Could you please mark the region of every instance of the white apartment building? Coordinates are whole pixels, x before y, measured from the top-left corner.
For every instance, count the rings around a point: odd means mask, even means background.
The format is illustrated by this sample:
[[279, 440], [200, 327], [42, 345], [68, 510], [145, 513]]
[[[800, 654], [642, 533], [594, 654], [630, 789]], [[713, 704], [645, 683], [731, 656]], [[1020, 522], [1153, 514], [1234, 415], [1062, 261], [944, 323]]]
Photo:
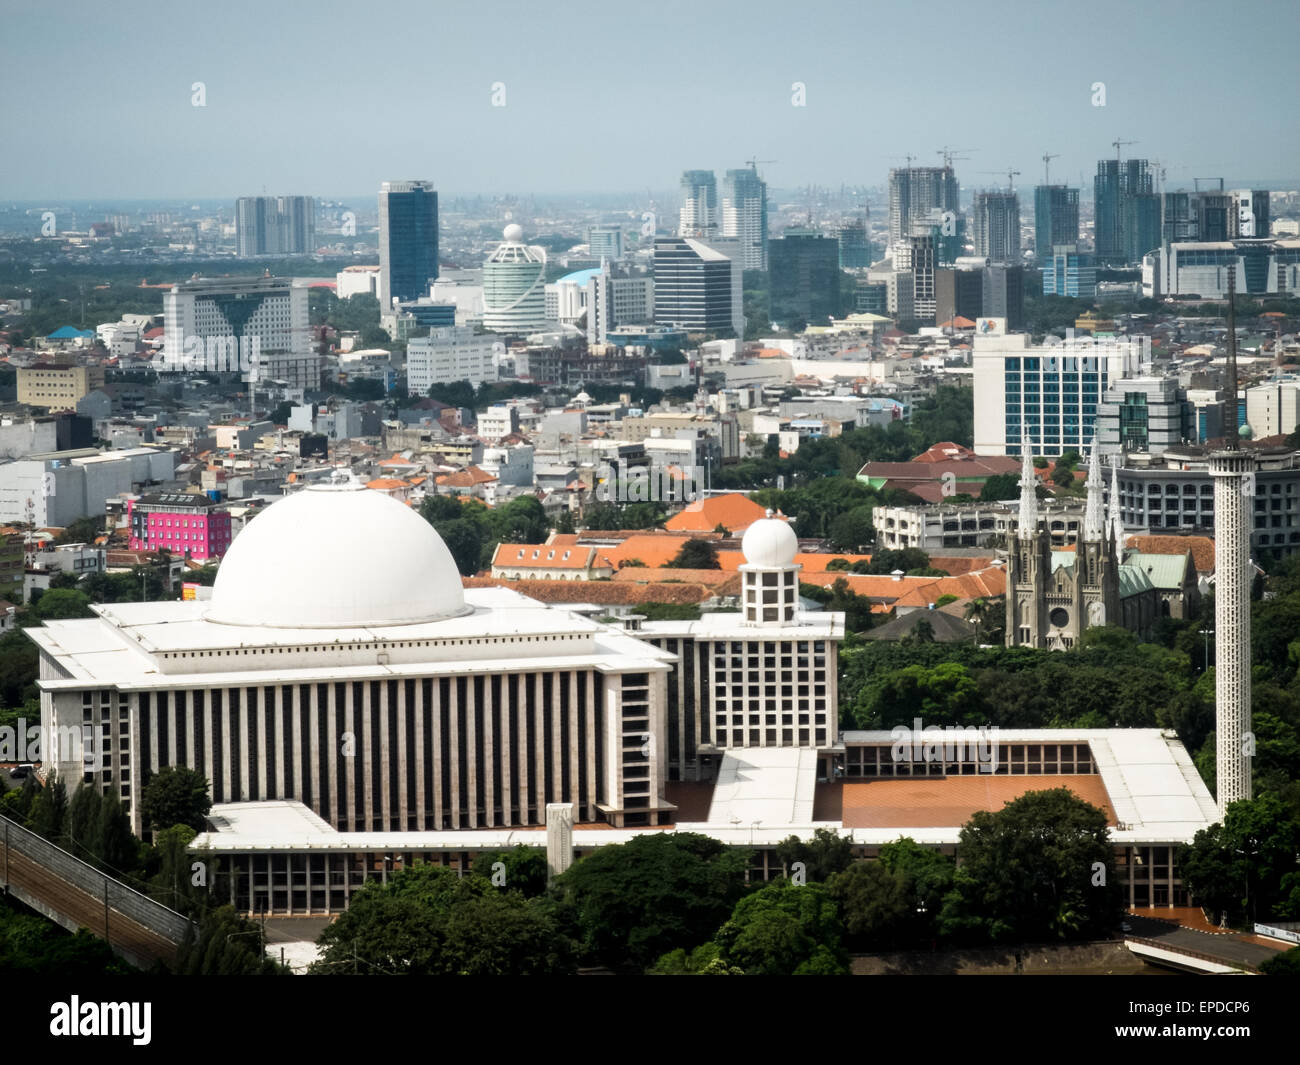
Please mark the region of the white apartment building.
[[1300, 422], [1300, 380], [1282, 379], [1266, 382], [1246, 390], [1246, 418], [1255, 439], [1279, 435], [1287, 435], [1294, 432]]
[[518, 406], [507, 404], [496, 404], [478, 415], [476, 433], [482, 439], [491, 443], [496, 443], [507, 436], [518, 432], [520, 427]]
[[378, 297], [380, 274], [380, 265], [351, 265], [336, 274], [336, 296], [340, 299], [346, 299], [359, 294]]
[[1022, 437], [1027, 433], [1035, 454], [1054, 455], [1091, 446], [1101, 398], [1112, 383], [1139, 372], [1141, 345], [1134, 340], [1094, 341], [1090, 338], [1035, 347], [1025, 333], [996, 336], [976, 336], [973, 340], [974, 412], [974, 444], [977, 455], [1020, 455]]
[[198, 279], [174, 285], [164, 296], [164, 365], [173, 371], [204, 372], [239, 372], [244, 381], [284, 380], [290, 388], [319, 388], [322, 361], [314, 351], [308, 313], [308, 290], [285, 278], [255, 277], [251, 278]]
[[407, 395], [422, 396], [427, 394], [432, 385], [467, 381], [476, 387], [486, 381], [496, 381], [497, 373], [494, 358], [494, 337], [475, 334], [469, 326], [456, 326], [430, 329], [428, 336], [411, 340], [407, 346]]

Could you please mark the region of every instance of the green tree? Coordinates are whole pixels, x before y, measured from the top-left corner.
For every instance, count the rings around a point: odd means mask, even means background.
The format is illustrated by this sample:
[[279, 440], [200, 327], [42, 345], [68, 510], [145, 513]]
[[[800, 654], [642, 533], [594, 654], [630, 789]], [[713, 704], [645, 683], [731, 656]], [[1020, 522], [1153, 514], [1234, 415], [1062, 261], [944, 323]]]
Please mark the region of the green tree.
[[146, 827], [158, 829], [169, 828], [175, 825], [184, 825], [198, 832], [205, 828], [206, 818], [212, 807], [207, 778], [190, 768], [168, 766], [161, 769], [145, 782], [141, 795], [141, 815]]
[[1263, 917], [1300, 918], [1300, 819], [1278, 796], [1267, 795], [1230, 804], [1222, 822], [1197, 832], [1191, 844], [1180, 849], [1178, 863], [1188, 888], [1212, 919], [1224, 914], [1231, 925], [1245, 925]]
[[68, 525], [56, 539], [56, 543], [60, 544], [79, 543], [93, 543], [96, 537], [103, 534], [104, 528], [104, 520], [90, 517], [77, 518]]
[[808, 880], [822, 883], [834, 874], [847, 869], [853, 861], [851, 840], [830, 829], [820, 828], [814, 831], [813, 839], [806, 842], [792, 834], [776, 847], [776, 856], [789, 876], [796, 862], [802, 863]]
[[31, 829], [51, 842], [62, 843], [69, 805], [66, 789], [62, 779], [56, 776], [37, 792], [29, 813]]
[[646, 833], [625, 844], [601, 847], [572, 866], [554, 882], [585, 953], [611, 966], [631, 965], [640, 970], [674, 948], [690, 948], [708, 939], [731, 912], [744, 890], [744, 873], [749, 856], [747, 851], [696, 833]]
[[545, 893], [548, 879], [548, 866], [545, 851], [536, 847], [528, 847], [522, 844], [512, 849], [481, 853], [475, 857], [471, 869], [475, 876], [485, 877], [496, 886], [518, 891], [528, 897], [536, 897]]
[[676, 556], [666, 564], [666, 568], [701, 569], [721, 569], [715, 544], [707, 540], [692, 538], [683, 544]]
[[1262, 962], [1259, 967], [1260, 971], [1266, 975], [1295, 976], [1300, 976], [1300, 947], [1294, 947]]
[[178, 975], [217, 975], [221, 976], [282, 975], [290, 971], [263, 955], [262, 928], [237, 913], [231, 904], [206, 910], [200, 918], [196, 929], [181, 945], [178, 951], [175, 970]]
[[714, 937], [723, 960], [750, 975], [839, 975], [848, 973], [848, 957], [843, 945], [843, 926], [836, 906], [823, 885], [812, 883], [796, 886], [783, 878], [770, 883], [740, 900], [729, 918]]
[[892, 949], [906, 942], [904, 931], [908, 926], [912, 905], [905, 876], [878, 861], [857, 862], [831, 878], [826, 885], [829, 896], [838, 903], [850, 941], [857, 950], [870, 951]]
[[977, 811], [961, 831], [954, 887], [945, 900], [939, 923], [942, 934], [966, 941], [1023, 942], [1095, 938], [1107, 935], [1119, 921], [1123, 905], [1105, 813], [1062, 788], [1029, 792], [995, 812]]
[[94, 615], [90, 608], [90, 597], [83, 592], [75, 589], [52, 588], [46, 591], [27, 609], [27, 615], [23, 620], [25, 624], [34, 624], [50, 620], [90, 617]]
[[840, 515], [831, 522], [829, 538], [834, 549], [849, 551], [857, 551], [873, 543], [875, 539], [875, 531], [872, 519], [873, 507], [869, 505], [863, 505]]
[[373, 880], [353, 896], [349, 909], [323, 931], [317, 942], [323, 953], [310, 970], [313, 974], [508, 975], [561, 974], [572, 970], [572, 944], [559, 929], [548, 901], [527, 898], [517, 890], [494, 888], [489, 879], [479, 875], [461, 878], [452, 869], [422, 864], [397, 871], [385, 884]]
[[984, 483], [979, 496], [979, 502], [998, 502], [1016, 498], [1019, 493], [1019, 476], [1012, 474], [996, 474], [987, 478]]

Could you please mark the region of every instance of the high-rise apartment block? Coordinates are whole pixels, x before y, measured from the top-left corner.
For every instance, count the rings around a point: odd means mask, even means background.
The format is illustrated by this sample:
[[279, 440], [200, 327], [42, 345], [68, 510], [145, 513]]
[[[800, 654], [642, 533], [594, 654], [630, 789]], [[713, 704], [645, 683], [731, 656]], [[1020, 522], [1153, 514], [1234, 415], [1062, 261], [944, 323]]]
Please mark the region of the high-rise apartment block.
[[739, 241], [741, 251], [741, 265], [743, 270], [766, 270], [768, 266], [768, 237], [766, 184], [758, 175], [755, 167], [728, 171], [724, 179], [721, 201], [723, 238]]
[[394, 181], [383, 183], [379, 194], [380, 296], [381, 311], [391, 309], [393, 299], [414, 300], [429, 294], [430, 285], [438, 276], [439, 225], [437, 192], [429, 181]]
[[236, 202], [236, 227], [238, 256], [243, 257], [278, 255], [302, 255], [315, 253], [315, 201], [311, 196], [240, 197]]
[[1043, 185], [1035, 188], [1035, 254], [1040, 265], [1050, 258], [1055, 247], [1063, 245], [1077, 245], [1079, 238], [1079, 190], [1062, 185]]
[[[889, 238], [892, 246], [896, 246], [913, 234], [913, 223], [922, 222], [931, 223], [933, 212], [937, 212], [937, 221], [941, 228], [954, 228], [960, 215], [959, 186], [952, 166], [891, 169], [889, 177]], [[950, 235], [945, 231], [941, 235]]]
[[1020, 256], [1020, 212], [1018, 195], [1014, 192], [993, 191], [975, 193], [973, 208], [973, 235], [976, 255], [986, 257], [993, 263], [1018, 263]]
[[1094, 185], [1095, 256], [1100, 263], [1135, 263], [1160, 244], [1160, 199], [1155, 190], [1154, 171], [1145, 159], [1103, 159], [1098, 162]]
[[682, 201], [679, 213], [678, 235], [691, 238], [706, 238], [718, 236], [721, 218], [718, 207], [716, 178], [711, 170], [688, 170], [683, 173], [681, 181], [681, 195]]
[[846, 270], [867, 269], [872, 263], [873, 250], [865, 222], [851, 222], [840, 226], [837, 231], [839, 250], [839, 267]]

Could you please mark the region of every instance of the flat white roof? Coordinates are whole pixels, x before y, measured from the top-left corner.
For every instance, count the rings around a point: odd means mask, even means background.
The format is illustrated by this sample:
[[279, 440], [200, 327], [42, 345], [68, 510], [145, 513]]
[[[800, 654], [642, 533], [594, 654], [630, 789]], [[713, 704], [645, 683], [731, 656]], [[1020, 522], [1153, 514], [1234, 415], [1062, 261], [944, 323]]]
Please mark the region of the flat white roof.
[[724, 752], [713, 794], [707, 823], [717, 825], [742, 825], [747, 827], [808, 824], [812, 822], [817, 765], [817, 750], [809, 748], [760, 747], [729, 750]]
[[[1190, 840], [1198, 830], [1220, 820], [1216, 804], [1175, 732], [1156, 729], [989, 729], [987, 739], [1000, 747], [1020, 743], [1088, 743], [1119, 825], [1111, 833], [1118, 841], [1130, 833], [1135, 841]], [[840, 735], [844, 745], [896, 743], [891, 731], [846, 731]], [[898, 833], [920, 839], [911, 828]], [[1005, 755], [999, 753], [998, 762], [1005, 761]]]
[[[42, 690], [85, 687], [88, 683], [123, 688], [156, 688], [285, 683], [458, 673], [564, 669], [587, 666], [604, 671], [667, 669], [676, 656], [570, 611], [551, 607], [504, 588], [468, 589], [464, 597], [473, 610], [464, 616], [413, 625], [330, 629], [296, 629], [218, 624], [203, 617], [210, 604], [203, 601], [113, 604], [97, 608], [98, 618], [51, 621], [26, 632], [68, 675], [42, 679]], [[244, 648], [251, 651], [226, 660], [204, 657], [159, 660], [157, 656]], [[372, 645], [390, 644], [389, 660], [381, 665], [376, 654], [359, 662]], [[321, 648], [299, 650], [265, 658], [251, 654], [253, 648]], [[507, 637], [535, 638], [537, 643], [470, 643]], [[397, 645], [443, 640], [465, 642], [448, 646], [414, 647]]]

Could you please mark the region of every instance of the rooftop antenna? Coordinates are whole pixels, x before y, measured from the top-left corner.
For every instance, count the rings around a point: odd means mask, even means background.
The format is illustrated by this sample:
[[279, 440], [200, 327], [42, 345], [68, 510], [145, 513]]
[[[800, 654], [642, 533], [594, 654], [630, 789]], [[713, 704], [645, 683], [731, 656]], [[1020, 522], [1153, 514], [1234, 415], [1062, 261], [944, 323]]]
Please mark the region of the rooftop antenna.
[[1046, 153], [1041, 157], [1045, 165], [1044, 178], [1044, 185], [1050, 185], [1050, 161], [1055, 158], [1059, 157], [1059, 153], [1053, 154]]
[[1228, 393], [1225, 412], [1228, 416], [1225, 431], [1225, 438], [1228, 450], [1235, 451], [1239, 449], [1238, 406], [1238, 377], [1235, 314], [1235, 282], [1236, 266], [1235, 261], [1229, 264], [1227, 279], [1227, 298], [1228, 302], [1227, 319], [1228, 343], [1227, 370], [1228, 379], [1227, 386]]

